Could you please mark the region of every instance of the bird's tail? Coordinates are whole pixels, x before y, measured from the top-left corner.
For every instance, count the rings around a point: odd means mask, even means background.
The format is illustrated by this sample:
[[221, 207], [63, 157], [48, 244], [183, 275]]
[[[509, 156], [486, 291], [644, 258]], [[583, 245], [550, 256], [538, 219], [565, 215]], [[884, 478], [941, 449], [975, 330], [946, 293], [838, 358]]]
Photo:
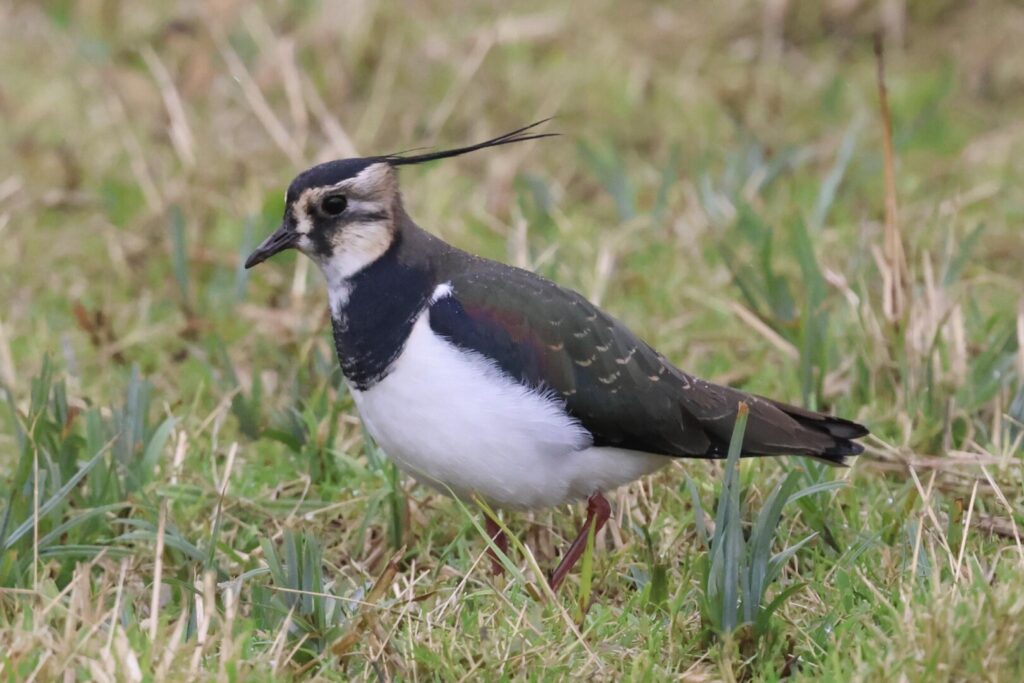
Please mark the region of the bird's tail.
[[[843, 465], [847, 456], [855, 456], [863, 452], [864, 447], [854, 440], [869, 435], [869, 430], [861, 424], [843, 418], [832, 416], [761, 397], [755, 397], [771, 406], [772, 412], [779, 411], [799, 425], [800, 429], [793, 431], [793, 447], [803, 447], [805, 450], [799, 452], [839, 465]], [[776, 444], [759, 444], [753, 440], [749, 441], [745, 440], [744, 452], [749, 450], [751, 455], [769, 455], [777, 453]], [[759, 446], [770, 452], [760, 453], [754, 452]]]
[[700, 401], [690, 401], [685, 407], [698, 421], [712, 441], [707, 456], [717, 458], [725, 457], [740, 402], [747, 403], [749, 411], [743, 442], [742, 456], [806, 455], [837, 465], [843, 465], [847, 457], [860, 454], [864, 447], [855, 440], [870, 434], [867, 428], [855, 422], [798, 407], [756, 395], [690, 378], [694, 382], [700, 385]]

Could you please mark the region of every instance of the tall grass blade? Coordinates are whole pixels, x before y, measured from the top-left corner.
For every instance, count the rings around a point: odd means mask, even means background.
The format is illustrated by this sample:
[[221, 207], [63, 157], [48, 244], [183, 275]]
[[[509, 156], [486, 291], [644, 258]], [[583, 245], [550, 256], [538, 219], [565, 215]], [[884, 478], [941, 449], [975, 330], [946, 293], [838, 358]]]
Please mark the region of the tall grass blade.
[[742, 549], [742, 536], [740, 512], [739, 460], [741, 455], [743, 438], [750, 408], [744, 403], [740, 403], [728, 451], [725, 467], [725, 478], [716, 516], [715, 535], [712, 544], [712, 569], [708, 590], [709, 596], [720, 596], [718, 621], [723, 632], [732, 632], [738, 626], [739, 604], [740, 598], [738, 588]]
[[171, 245], [171, 254], [172, 266], [182, 305], [186, 310], [190, 310], [190, 303], [189, 280], [185, 220], [184, 214], [180, 207], [176, 205], [170, 208], [170, 224], [169, 229]]
[[821, 184], [810, 223], [811, 230], [816, 232], [823, 228], [830, 210], [836, 199], [839, 188], [856, 148], [856, 144], [863, 126], [863, 118], [859, 113], [851, 122], [845, 131], [835, 161]]

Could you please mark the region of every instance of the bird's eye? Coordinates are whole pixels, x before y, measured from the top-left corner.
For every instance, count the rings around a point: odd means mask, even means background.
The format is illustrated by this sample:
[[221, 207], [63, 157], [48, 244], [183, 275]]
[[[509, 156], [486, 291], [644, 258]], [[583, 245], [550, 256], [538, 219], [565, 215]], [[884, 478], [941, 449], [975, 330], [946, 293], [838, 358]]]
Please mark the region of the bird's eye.
[[339, 215], [344, 212], [347, 206], [347, 200], [345, 196], [341, 195], [328, 195], [322, 202], [321, 207], [324, 213], [333, 216]]

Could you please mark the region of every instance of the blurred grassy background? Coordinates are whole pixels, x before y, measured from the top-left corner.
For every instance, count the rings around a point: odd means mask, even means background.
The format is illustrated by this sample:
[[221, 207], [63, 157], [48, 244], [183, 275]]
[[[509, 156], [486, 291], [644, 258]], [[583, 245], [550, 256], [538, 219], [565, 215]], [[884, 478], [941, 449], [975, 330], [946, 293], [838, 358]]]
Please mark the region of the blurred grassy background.
[[[330, 678], [599, 677], [605, 678], [1018, 680], [1024, 667], [1021, 442], [1024, 417], [1024, 48], [1024, 8], [1013, 2], [858, 0], [690, 3], [148, 2], [0, 2], [0, 379], [8, 406], [0, 422], [0, 673], [10, 679], [267, 678], [289, 674]], [[709, 613], [702, 508], [714, 501], [721, 463], [690, 463], [618, 492], [614, 520], [597, 545], [592, 606], [583, 614], [572, 578], [559, 604], [539, 600], [529, 572], [502, 582], [487, 575], [483, 540], [467, 510], [403, 481], [365, 438], [336, 370], [322, 285], [305, 261], [286, 255], [249, 276], [240, 262], [281, 217], [283, 189], [300, 169], [325, 159], [481, 140], [551, 114], [562, 137], [404, 170], [406, 207], [422, 226], [465, 249], [534, 269], [599, 301], [682, 367], [698, 375], [856, 418], [872, 427], [869, 451], [848, 472], [826, 472], [797, 461], [743, 464], [744, 507], [753, 514], [792, 470], [811, 484], [839, 477], [850, 485], [805, 498], [782, 513], [779, 541], [819, 535], [786, 563], [772, 596], [790, 590], [766, 632], [723, 635]], [[901, 237], [904, 262], [886, 244], [886, 167], [872, 37], [885, 39], [897, 206], [887, 225]], [[568, 509], [506, 519], [546, 568], [576, 523]], [[903, 296], [904, 307], [887, 311], [886, 290]]]

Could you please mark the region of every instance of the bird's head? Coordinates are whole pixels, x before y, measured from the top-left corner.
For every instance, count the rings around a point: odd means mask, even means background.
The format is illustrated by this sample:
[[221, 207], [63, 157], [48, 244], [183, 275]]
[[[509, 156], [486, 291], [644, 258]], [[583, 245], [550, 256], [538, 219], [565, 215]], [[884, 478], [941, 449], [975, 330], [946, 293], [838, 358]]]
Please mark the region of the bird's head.
[[472, 146], [413, 155], [400, 154], [332, 161], [315, 166], [298, 175], [288, 188], [283, 219], [280, 227], [258, 246], [245, 262], [245, 267], [250, 268], [287, 249], [295, 248], [314, 260], [329, 280], [347, 279], [379, 258], [393, 242], [400, 222], [401, 203], [396, 167], [456, 156], [479, 149], [555, 135], [526, 132], [544, 122], [542, 121]]
[[348, 277], [378, 258], [392, 242], [400, 203], [396, 172], [386, 158], [371, 157], [331, 161], [306, 170], [295, 178], [288, 188], [283, 219], [280, 226], [247, 259], [245, 267], [250, 268], [286, 249], [295, 248], [309, 257], [325, 271], [335, 271], [342, 277]]

